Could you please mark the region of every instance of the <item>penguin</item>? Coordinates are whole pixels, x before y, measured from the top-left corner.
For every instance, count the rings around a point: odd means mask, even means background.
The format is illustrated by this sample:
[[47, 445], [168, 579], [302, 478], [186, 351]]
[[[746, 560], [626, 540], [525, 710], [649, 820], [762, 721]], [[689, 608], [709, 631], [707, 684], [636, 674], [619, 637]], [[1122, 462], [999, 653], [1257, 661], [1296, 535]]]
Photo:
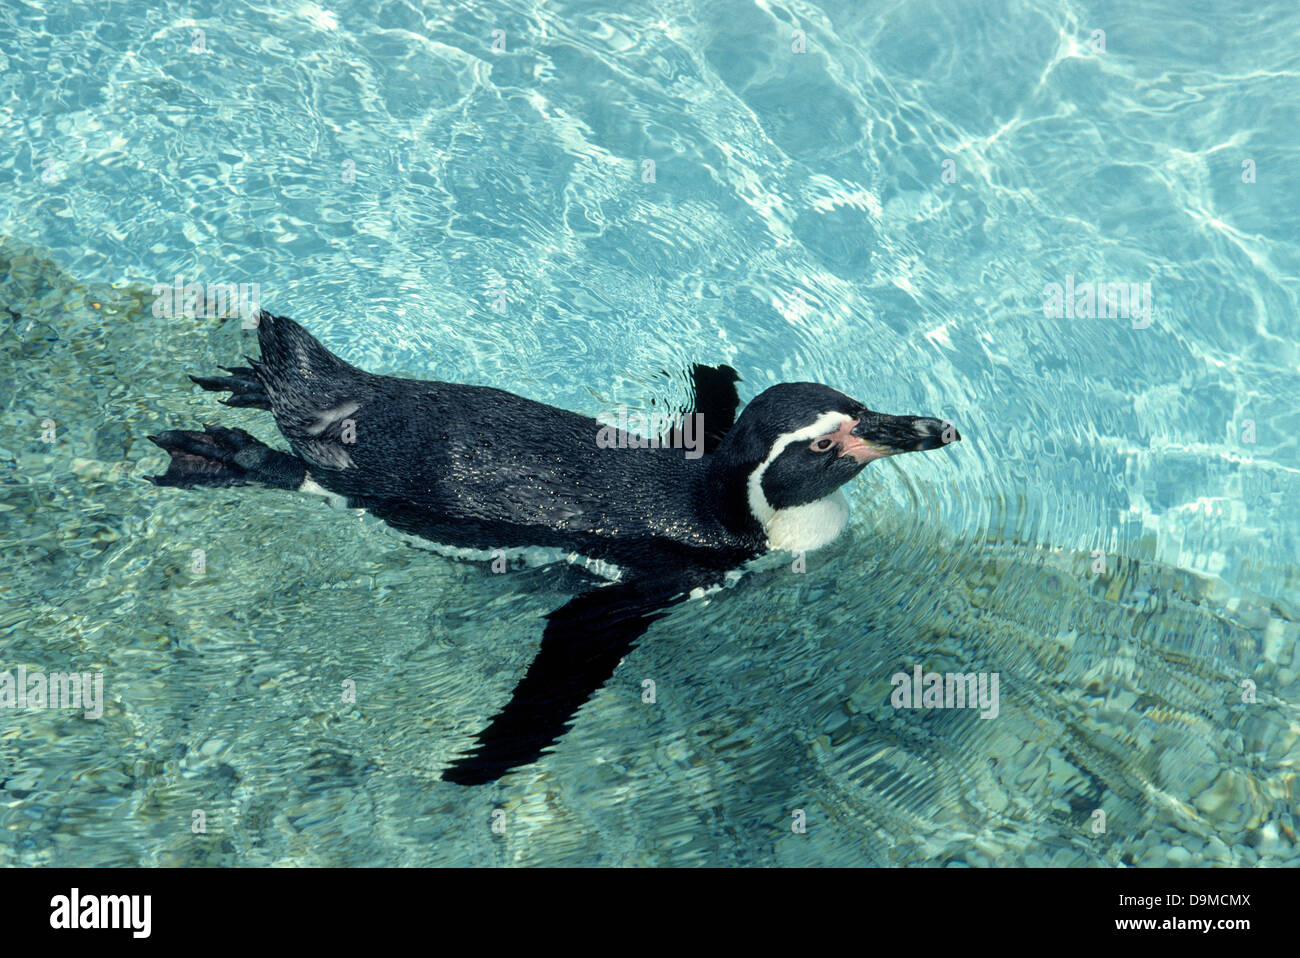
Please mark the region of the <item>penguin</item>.
[[483, 785], [541, 759], [560, 739], [653, 623], [683, 601], [710, 592], [770, 550], [805, 551], [824, 547], [844, 530], [849, 512], [841, 487], [874, 460], [902, 453], [935, 449], [962, 438], [951, 424], [931, 417], [885, 415], [828, 386], [802, 381], [771, 386], [751, 401], [737, 418], [739, 375], [730, 366], [692, 366], [694, 401], [677, 428], [662, 437], [645, 437], [493, 387], [396, 378], [364, 372], [331, 353], [298, 322], [260, 310], [255, 319], [261, 357], [222, 376], [189, 377], [204, 390], [229, 393], [224, 405], [269, 410], [290, 451], [275, 450], [246, 431], [208, 424], [203, 430], [166, 430], [148, 438], [171, 456], [164, 474], [147, 477], [157, 486], [185, 488], [255, 485], [338, 497], [408, 535], [486, 558], [527, 547], [594, 561], [609, 581], [587, 589], [547, 614], [540, 649], [508, 700], [441, 777], [461, 785]]

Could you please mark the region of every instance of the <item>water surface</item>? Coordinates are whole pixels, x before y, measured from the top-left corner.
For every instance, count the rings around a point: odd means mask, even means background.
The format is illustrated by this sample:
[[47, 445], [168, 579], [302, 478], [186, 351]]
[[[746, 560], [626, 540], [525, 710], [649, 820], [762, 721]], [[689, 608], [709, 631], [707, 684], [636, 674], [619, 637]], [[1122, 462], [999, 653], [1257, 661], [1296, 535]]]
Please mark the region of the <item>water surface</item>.
[[[0, 864], [925, 864], [1293, 864], [1300, 750], [1297, 555], [1300, 201], [1289, 173], [1300, 165], [1300, 13], [1290, 4], [963, 3], [603, 2], [241, 4], [13, 3], [0, 10], [0, 307], [0, 507], [7, 573], [0, 585], [0, 668], [103, 671], [105, 715], [31, 709], [0, 712]], [[693, 361], [732, 363], [746, 399], [781, 380], [825, 381], [884, 411], [948, 417], [966, 439], [944, 453], [876, 463], [848, 490], [855, 512], [847, 534], [797, 574], [783, 565], [658, 622], [552, 756], [500, 785], [473, 792], [438, 781], [438, 771], [507, 696], [536, 650], [543, 615], [566, 597], [550, 569], [496, 575], [413, 548], [377, 525], [306, 499], [260, 490], [159, 491], [142, 480], [164, 462], [146, 434], [216, 420], [273, 438], [267, 416], [219, 406], [185, 377], [235, 363], [256, 345], [237, 318], [155, 316], [153, 286], [184, 282], [258, 284], [262, 306], [300, 320], [346, 360], [381, 373], [489, 384], [589, 414], [682, 402], [681, 369]], [[893, 709], [889, 676], [919, 663], [931, 670], [999, 672], [1000, 715]], [[1150, 316], [1043, 315], [1047, 285], [1150, 284]], [[491, 832], [492, 807], [506, 809], [506, 834]]]

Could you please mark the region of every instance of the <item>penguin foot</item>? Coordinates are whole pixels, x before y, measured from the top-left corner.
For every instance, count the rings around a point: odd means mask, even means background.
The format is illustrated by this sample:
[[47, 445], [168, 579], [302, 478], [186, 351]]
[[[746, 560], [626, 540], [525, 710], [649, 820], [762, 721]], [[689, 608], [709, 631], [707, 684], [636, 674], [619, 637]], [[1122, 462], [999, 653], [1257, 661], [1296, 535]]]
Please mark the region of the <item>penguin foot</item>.
[[208, 425], [203, 431], [187, 430], [170, 430], [146, 437], [171, 455], [171, 459], [165, 474], [146, 477], [156, 485], [189, 488], [197, 486], [223, 487], [236, 485], [257, 484], [286, 489], [299, 489], [306, 477], [306, 464], [295, 456], [272, 449], [244, 430]]
[[218, 392], [231, 392], [231, 397], [220, 400], [223, 404], [233, 407], [248, 407], [271, 411], [271, 405], [265, 389], [252, 367], [219, 367], [232, 375], [221, 377], [189, 377], [192, 381], [206, 390]]

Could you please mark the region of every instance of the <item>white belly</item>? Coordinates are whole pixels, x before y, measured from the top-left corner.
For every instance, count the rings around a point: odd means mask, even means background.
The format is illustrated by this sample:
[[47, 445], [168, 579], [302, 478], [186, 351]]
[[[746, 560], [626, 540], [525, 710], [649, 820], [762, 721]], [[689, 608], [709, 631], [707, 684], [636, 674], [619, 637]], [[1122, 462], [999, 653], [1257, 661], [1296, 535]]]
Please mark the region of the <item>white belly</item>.
[[[389, 532], [419, 547], [449, 558], [470, 561], [493, 563], [500, 560], [499, 570], [540, 567], [563, 561], [571, 565], [581, 566], [593, 574], [611, 581], [618, 580], [622, 569], [614, 563], [555, 548], [536, 546], [475, 549], [448, 545], [399, 531], [385, 525]], [[299, 492], [324, 497], [332, 508], [346, 507], [346, 498], [323, 487], [308, 476], [298, 488]], [[365, 509], [355, 509], [356, 513], [370, 516]]]
[[764, 524], [769, 548], [797, 552], [815, 550], [830, 543], [842, 532], [848, 521], [849, 509], [847, 500], [839, 489], [829, 496], [817, 501], [803, 505], [774, 511]]

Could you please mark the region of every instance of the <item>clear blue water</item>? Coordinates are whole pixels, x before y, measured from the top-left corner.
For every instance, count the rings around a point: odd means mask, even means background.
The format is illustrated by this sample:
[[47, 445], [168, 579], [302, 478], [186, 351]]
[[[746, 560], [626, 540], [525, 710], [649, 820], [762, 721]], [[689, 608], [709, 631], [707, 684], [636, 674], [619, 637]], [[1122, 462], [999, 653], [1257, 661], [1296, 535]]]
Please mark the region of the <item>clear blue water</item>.
[[[105, 716], [30, 710], [0, 711], [0, 864], [1284, 864], [1298, 861], [1300, 424], [1300, 190], [1300, 9], [1293, 4], [900, 2], [37, 3], [0, 4], [0, 302], [22, 318], [0, 314], [0, 521], [7, 573], [0, 585], [0, 669], [102, 670]], [[299, 319], [345, 359], [379, 372], [490, 384], [590, 414], [684, 397], [681, 381], [659, 375], [694, 361], [732, 363], [746, 399], [777, 381], [821, 380], [886, 411], [949, 417], [967, 441], [943, 453], [876, 463], [851, 488], [852, 526], [802, 574], [774, 570], [659, 622], [552, 757], [501, 785], [473, 792], [439, 782], [437, 772], [505, 698], [535, 651], [542, 615], [565, 598], [545, 571], [497, 576], [411, 548], [377, 527], [305, 499], [245, 489], [183, 494], [143, 483], [164, 459], [145, 434], [215, 419], [272, 438], [261, 415], [222, 408], [185, 379], [252, 350], [237, 320], [154, 316], [152, 286], [189, 281], [259, 283], [262, 306]], [[1000, 717], [892, 709], [889, 676], [913, 665], [1001, 673]], [[1151, 317], [1045, 315], [1046, 286], [1089, 283], [1150, 284]], [[658, 704], [641, 703], [641, 679], [656, 679]]]

